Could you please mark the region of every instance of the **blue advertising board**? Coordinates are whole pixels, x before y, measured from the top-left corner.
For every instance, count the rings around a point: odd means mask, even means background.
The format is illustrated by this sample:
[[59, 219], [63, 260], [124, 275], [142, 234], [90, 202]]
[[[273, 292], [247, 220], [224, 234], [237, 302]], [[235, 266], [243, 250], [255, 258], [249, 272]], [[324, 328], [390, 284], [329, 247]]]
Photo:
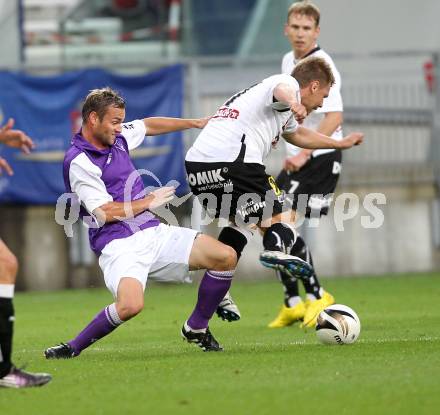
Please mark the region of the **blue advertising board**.
[[[0, 177], [0, 202], [31, 204], [53, 204], [64, 191], [62, 172], [62, 162], [65, 151], [69, 146], [72, 135], [78, 131], [81, 125], [81, 108], [83, 99], [91, 89], [109, 86], [119, 92], [126, 100], [126, 121], [153, 116], [181, 117], [183, 104], [183, 66], [175, 65], [142, 76], [123, 76], [99, 69], [90, 69], [65, 73], [61, 75], [42, 77], [31, 76], [20, 73], [0, 72], [0, 113], [3, 125], [9, 118], [15, 118], [15, 127], [23, 130], [36, 142], [36, 149], [29, 155], [22, 154], [18, 150], [1, 146], [0, 153], [10, 164], [16, 173], [10, 177], [4, 174]], [[184, 148], [181, 131], [155, 137], [147, 137], [142, 145], [131, 154], [137, 168], [149, 170], [165, 184], [171, 180], [177, 180], [181, 184], [176, 192], [181, 195], [187, 191], [184, 169]]]

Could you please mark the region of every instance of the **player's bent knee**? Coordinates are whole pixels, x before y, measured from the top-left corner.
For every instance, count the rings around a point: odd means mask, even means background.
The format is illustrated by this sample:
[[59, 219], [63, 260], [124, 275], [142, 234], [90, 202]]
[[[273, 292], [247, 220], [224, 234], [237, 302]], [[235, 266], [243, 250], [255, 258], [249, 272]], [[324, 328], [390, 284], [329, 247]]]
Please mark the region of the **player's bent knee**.
[[233, 248], [237, 255], [237, 260], [239, 259], [248, 241], [252, 235], [252, 232], [248, 229], [242, 229], [235, 226], [230, 226], [223, 228], [219, 235], [218, 240], [224, 244], [229, 246]]
[[117, 311], [120, 319], [124, 321], [126, 321], [134, 317], [142, 311], [144, 306], [143, 302], [129, 302], [131, 303], [121, 304], [117, 304]]
[[221, 257], [215, 269], [219, 271], [226, 271], [235, 269], [235, 268], [237, 264], [237, 254], [235, 250], [231, 247], [227, 245], [224, 245], [222, 249]]

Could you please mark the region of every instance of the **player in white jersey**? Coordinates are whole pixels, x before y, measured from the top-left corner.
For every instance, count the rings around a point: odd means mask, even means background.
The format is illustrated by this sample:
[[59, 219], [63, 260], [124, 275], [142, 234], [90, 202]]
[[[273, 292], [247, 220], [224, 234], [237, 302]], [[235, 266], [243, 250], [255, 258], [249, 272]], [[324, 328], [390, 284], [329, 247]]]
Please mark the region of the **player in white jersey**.
[[[273, 146], [277, 144], [282, 133], [296, 132], [298, 125], [293, 113], [285, 105], [273, 101], [274, 91], [279, 84], [283, 85], [295, 92], [297, 103], [301, 102], [298, 82], [290, 75], [278, 74], [265, 79], [261, 82], [235, 94], [221, 107], [217, 111], [210, 121], [200, 134], [186, 155], [186, 161], [209, 162], [234, 162], [244, 144], [247, 150], [243, 153], [242, 159], [243, 163], [255, 163], [261, 165]], [[279, 106], [280, 110], [273, 110]]]
[[[293, 207], [309, 218], [327, 215], [341, 170], [342, 155], [340, 150], [330, 149], [308, 150], [286, 143], [287, 156], [283, 167], [276, 180], [278, 186], [287, 193]], [[341, 77], [331, 57], [318, 46], [320, 12], [318, 8], [309, 2], [296, 2], [289, 8], [285, 32], [293, 50], [285, 54], [282, 61], [282, 72], [289, 75], [301, 60], [310, 56], [322, 58], [329, 64], [335, 79], [328, 96], [324, 101], [322, 107], [312, 112], [304, 121], [303, 125], [313, 130], [330, 136], [335, 140], [341, 140], [343, 136], [341, 127], [343, 106], [341, 94]], [[301, 319], [306, 326], [315, 326], [315, 317], [321, 310], [334, 302], [333, 296], [322, 289], [315, 273], [312, 285], [303, 280], [306, 297], [305, 303], [300, 296], [297, 279], [278, 271], [278, 276], [284, 287], [284, 303], [278, 316], [269, 325], [272, 329], [288, 326]], [[293, 254], [313, 264], [309, 249], [299, 234], [296, 249]]]
[[[297, 236], [293, 227], [294, 213], [284, 201], [284, 194], [277, 186], [273, 177], [266, 175], [264, 163], [265, 158], [281, 137], [292, 144], [311, 149], [326, 148], [344, 149], [362, 143], [363, 133], [353, 133], [339, 141], [299, 125], [305, 116], [314, 109], [319, 108], [334, 82], [334, 78], [328, 64], [321, 58], [308, 58], [299, 63], [291, 75], [274, 75], [234, 95], [221, 106], [202, 131], [187, 154], [185, 164], [191, 189], [205, 207], [223, 221], [230, 224], [222, 229], [219, 236], [220, 241], [234, 248], [239, 259], [250, 234], [249, 227], [258, 227], [263, 233], [264, 252], [259, 256], [263, 265], [280, 270], [292, 276], [299, 275], [311, 284], [312, 269], [307, 262], [290, 254], [296, 243]], [[188, 325], [190, 330], [204, 329]], [[199, 291], [199, 298], [204, 294]]]

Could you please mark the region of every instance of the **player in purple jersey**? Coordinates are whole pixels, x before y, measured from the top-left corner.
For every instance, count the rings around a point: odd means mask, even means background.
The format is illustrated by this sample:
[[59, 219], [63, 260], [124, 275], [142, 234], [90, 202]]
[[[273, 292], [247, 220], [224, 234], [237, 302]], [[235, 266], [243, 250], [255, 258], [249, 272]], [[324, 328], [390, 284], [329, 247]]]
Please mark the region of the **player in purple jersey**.
[[[206, 119], [149, 118], [123, 123], [125, 116], [125, 102], [118, 94], [109, 88], [91, 91], [85, 100], [82, 110], [83, 127], [73, 138], [64, 160], [64, 178], [67, 191], [76, 195], [81, 205], [79, 214], [90, 223], [89, 238], [91, 247], [99, 258], [99, 264], [103, 272], [106, 285], [116, 300], [99, 312], [95, 317], [73, 340], [44, 350], [47, 359], [71, 358], [77, 356], [86, 348], [142, 311], [144, 303], [144, 290], [148, 276], [160, 279], [177, 279], [185, 275], [189, 269], [207, 269], [202, 281], [198, 300], [202, 302], [199, 319], [209, 320], [226, 292], [224, 286], [229, 284], [237, 261], [236, 253], [232, 248], [207, 235], [200, 234], [194, 230], [162, 224], [151, 211], [171, 201], [175, 191], [174, 187], [165, 186], [148, 193], [128, 154], [143, 142], [146, 135], [156, 135], [191, 128], [201, 128], [207, 123]], [[222, 350], [210, 332], [206, 327], [185, 337], [188, 341], [196, 343], [205, 350]]]
[[[13, 331], [14, 313], [13, 300], [16, 277], [18, 269], [18, 263], [17, 259], [4, 242], [0, 238], [0, 387], [20, 388], [44, 385], [51, 380], [51, 376], [44, 373], [29, 373], [15, 367], [11, 360]], [[4, 144], [11, 147], [20, 148], [23, 152], [27, 153], [32, 149], [34, 145], [31, 139], [21, 130], [12, 129], [14, 122], [11, 118], [6, 125], [0, 129], [0, 143]], [[13, 175], [13, 170], [5, 159], [0, 156], [0, 174], [4, 171], [9, 175]]]

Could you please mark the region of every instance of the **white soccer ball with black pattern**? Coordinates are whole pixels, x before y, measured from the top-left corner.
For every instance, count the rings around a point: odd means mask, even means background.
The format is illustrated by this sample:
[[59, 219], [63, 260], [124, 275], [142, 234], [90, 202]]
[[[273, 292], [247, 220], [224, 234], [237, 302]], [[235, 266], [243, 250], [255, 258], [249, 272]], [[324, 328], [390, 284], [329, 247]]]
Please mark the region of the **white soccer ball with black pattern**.
[[316, 332], [319, 342], [326, 344], [350, 344], [356, 341], [360, 333], [361, 326], [359, 318], [355, 312], [350, 307], [339, 304], [335, 304], [324, 309], [318, 316], [317, 321]]

